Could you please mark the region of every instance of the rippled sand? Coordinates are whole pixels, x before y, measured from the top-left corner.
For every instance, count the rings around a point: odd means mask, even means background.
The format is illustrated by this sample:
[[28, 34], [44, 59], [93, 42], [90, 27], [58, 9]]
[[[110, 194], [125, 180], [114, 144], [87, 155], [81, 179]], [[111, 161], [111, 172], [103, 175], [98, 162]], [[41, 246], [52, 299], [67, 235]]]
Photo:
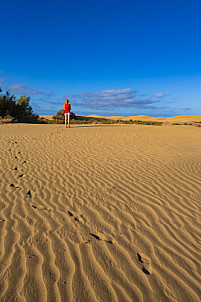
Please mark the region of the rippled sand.
[[63, 125], [11, 125], [0, 125], [0, 171], [1, 175], [0, 184], [0, 301], [117, 301], [179, 301], [183, 302], [200, 301], [201, 291], [201, 128], [189, 126], [98, 125], [74, 126], [66, 130]]

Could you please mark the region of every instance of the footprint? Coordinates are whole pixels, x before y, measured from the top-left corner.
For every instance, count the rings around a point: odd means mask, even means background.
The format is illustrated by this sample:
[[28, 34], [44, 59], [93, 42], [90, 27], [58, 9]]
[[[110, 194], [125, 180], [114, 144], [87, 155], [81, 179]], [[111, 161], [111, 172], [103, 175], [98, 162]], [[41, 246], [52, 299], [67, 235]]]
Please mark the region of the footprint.
[[29, 256], [29, 259], [34, 258], [38, 257], [37, 256], [33, 254]]
[[32, 205], [33, 208], [41, 210], [50, 211], [53, 209], [51, 208], [50, 208], [42, 206], [39, 205], [39, 206]]
[[26, 161], [23, 161], [22, 164], [26, 163]]
[[90, 233], [92, 232], [88, 233], [97, 240], [102, 241], [104, 241], [111, 244], [113, 243], [113, 240], [107, 236], [103, 234], [102, 234], [99, 232]]
[[22, 174], [21, 174], [17, 177], [20, 178], [24, 175]]
[[95, 238], [95, 239], [100, 240], [102, 239], [97, 235], [90, 233], [89, 234]]
[[13, 183], [9, 185], [12, 187], [18, 188], [20, 187], [16, 187]]
[[114, 192], [116, 188], [115, 186], [109, 186], [106, 190], [110, 193], [114, 193]]
[[74, 212], [67, 210], [69, 211], [67, 211], [70, 217], [74, 217], [74, 220], [78, 222], [82, 221], [83, 220], [83, 216], [81, 215], [77, 215], [79, 214], [73, 213]]
[[17, 167], [15, 167], [14, 170], [17, 170]]
[[27, 194], [30, 198], [32, 196], [31, 191], [30, 189], [27, 193]]
[[142, 271], [146, 274], [149, 275], [152, 273], [151, 259], [144, 254], [142, 253], [137, 253], [138, 259], [141, 263], [143, 263]]
[[73, 216], [72, 212], [68, 211], [68, 213], [72, 218]]

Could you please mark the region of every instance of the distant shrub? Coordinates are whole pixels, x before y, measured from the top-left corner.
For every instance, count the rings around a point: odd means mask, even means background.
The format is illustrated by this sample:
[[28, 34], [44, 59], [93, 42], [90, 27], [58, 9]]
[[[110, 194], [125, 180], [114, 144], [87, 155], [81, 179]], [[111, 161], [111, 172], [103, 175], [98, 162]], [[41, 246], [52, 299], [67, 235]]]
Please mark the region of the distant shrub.
[[[64, 109], [62, 109], [58, 111], [52, 118], [56, 123], [61, 124], [65, 123]], [[71, 120], [75, 119], [75, 115], [72, 111], [70, 114], [70, 118]]]
[[102, 121], [98, 121], [99, 123], [104, 124], [115, 124], [118, 122], [114, 120], [104, 120]]
[[173, 127], [175, 125], [182, 125], [182, 123], [180, 122], [174, 122], [172, 123]]
[[160, 126], [163, 125], [163, 122], [153, 121], [147, 121], [135, 120], [131, 122], [133, 123], [132, 124], [148, 125]]

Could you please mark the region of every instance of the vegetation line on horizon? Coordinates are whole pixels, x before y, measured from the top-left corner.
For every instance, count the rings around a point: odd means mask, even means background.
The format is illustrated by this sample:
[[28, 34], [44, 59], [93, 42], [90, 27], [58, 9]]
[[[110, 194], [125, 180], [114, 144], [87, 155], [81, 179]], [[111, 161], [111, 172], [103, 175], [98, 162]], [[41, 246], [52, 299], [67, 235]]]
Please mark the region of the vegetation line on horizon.
[[[33, 108], [29, 105], [31, 97], [23, 95], [18, 99], [13, 95], [11, 95], [7, 90], [5, 94], [1, 94], [2, 90], [0, 86], [0, 123], [9, 123], [13, 122], [24, 123], [50, 124], [64, 124], [65, 120], [64, 115], [64, 109], [60, 110], [53, 116], [52, 120], [49, 120], [38, 115], [33, 113]], [[149, 125], [160, 126], [168, 122], [151, 121], [133, 120], [131, 119], [126, 121], [120, 119], [116, 120], [105, 118], [92, 117], [76, 116], [72, 111], [70, 115], [71, 120], [71, 124], [132, 124]], [[168, 124], [175, 125], [193, 125], [201, 127], [201, 122], [195, 122], [174, 122]]]

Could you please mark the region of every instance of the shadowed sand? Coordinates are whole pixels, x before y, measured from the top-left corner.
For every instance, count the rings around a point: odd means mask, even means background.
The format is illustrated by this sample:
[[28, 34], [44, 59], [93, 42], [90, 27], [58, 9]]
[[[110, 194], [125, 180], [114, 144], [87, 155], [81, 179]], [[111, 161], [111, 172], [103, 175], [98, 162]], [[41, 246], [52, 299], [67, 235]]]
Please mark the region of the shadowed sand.
[[73, 125], [71, 129], [65, 129], [63, 125], [45, 125], [9, 124], [0, 126], [0, 171], [1, 175], [0, 184], [0, 301], [148, 301], [179, 301], [183, 302], [200, 301], [201, 293], [201, 200], [201, 131], [199, 127], [171, 126], [163, 127], [135, 125], [101, 125], [81, 126]]

